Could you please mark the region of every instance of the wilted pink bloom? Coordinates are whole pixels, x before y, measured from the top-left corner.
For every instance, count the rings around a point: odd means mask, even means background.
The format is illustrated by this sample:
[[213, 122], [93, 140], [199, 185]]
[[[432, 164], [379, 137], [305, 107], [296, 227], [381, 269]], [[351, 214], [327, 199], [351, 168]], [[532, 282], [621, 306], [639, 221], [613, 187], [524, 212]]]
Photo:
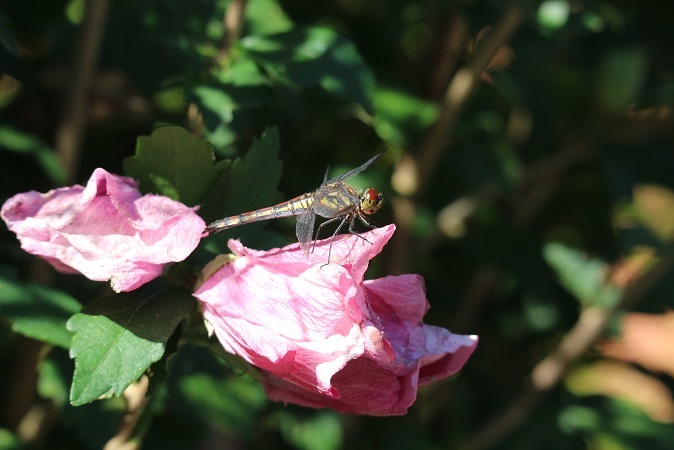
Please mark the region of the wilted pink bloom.
[[204, 282], [195, 294], [201, 300], [205, 316], [226, 351], [239, 355], [262, 370], [266, 392], [270, 399], [318, 408], [327, 407], [343, 412], [373, 415], [403, 415], [414, 402], [418, 387], [452, 375], [459, 371], [476, 347], [478, 337], [452, 334], [446, 329], [423, 324], [422, 319], [428, 308], [422, 277], [415, 275], [392, 276], [363, 282], [368, 261], [380, 252], [395, 230], [391, 225], [363, 234], [369, 243], [353, 235], [338, 237], [332, 247], [332, 264], [325, 265], [329, 240], [320, 241], [307, 261], [298, 244], [266, 252], [251, 250], [232, 240], [228, 243], [236, 257]]
[[141, 195], [134, 179], [113, 175], [100, 168], [95, 170], [86, 187], [78, 185], [53, 190], [45, 194], [32, 191], [15, 195], [3, 204], [0, 214], [10, 230], [16, 233], [23, 249], [46, 260], [58, 270], [65, 273], [80, 273], [92, 280], [101, 281], [110, 280], [113, 289], [118, 292], [133, 290], [158, 276], [167, 263], [184, 260], [198, 245], [204, 225], [203, 221], [191, 208], [163, 196], [155, 195]]

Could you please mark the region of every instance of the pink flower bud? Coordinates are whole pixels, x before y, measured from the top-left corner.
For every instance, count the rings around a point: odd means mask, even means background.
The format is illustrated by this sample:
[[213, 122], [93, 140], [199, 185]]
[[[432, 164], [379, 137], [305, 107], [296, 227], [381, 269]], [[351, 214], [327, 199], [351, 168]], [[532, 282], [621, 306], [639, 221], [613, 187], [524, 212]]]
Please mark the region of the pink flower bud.
[[306, 259], [298, 244], [265, 252], [248, 249], [232, 239], [228, 244], [236, 257], [205, 281], [194, 295], [201, 300], [205, 318], [212, 326], [219, 341], [228, 352], [239, 355], [262, 371], [267, 395], [273, 400], [319, 408], [328, 407], [343, 412], [383, 416], [405, 414], [416, 398], [418, 387], [457, 373], [477, 346], [477, 337], [451, 334], [447, 329], [426, 325], [421, 321], [428, 308], [422, 277], [415, 275], [402, 275], [362, 281], [369, 260], [378, 254], [393, 234], [395, 227], [391, 225], [362, 234], [367, 241], [353, 235], [337, 237], [332, 246], [332, 263], [325, 266], [329, 239], [317, 243], [315, 251]]
[[92, 280], [101, 281], [110, 280], [114, 290], [118, 292], [133, 290], [159, 276], [164, 265], [185, 259], [198, 245], [204, 225], [203, 221], [191, 208], [163, 196], [153, 195], [142, 196], [134, 179], [113, 175], [100, 168], [95, 170], [86, 187], [78, 185], [53, 190], [45, 194], [32, 191], [16, 195], [4, 202], [0, 214], [10, 230], [16, 234], [26, 252], [42, 257], [62, 273], [80, 273]]

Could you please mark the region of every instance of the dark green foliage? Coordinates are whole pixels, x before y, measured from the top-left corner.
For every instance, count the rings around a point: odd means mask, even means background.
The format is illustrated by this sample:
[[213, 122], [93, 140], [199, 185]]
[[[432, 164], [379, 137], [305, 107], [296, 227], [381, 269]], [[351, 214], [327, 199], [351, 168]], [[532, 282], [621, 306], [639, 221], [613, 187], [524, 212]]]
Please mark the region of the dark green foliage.
[[12, 322], [12, 329], [16, 332], [28, 337], [62, 347], [66, 349], [70, 348], [72, 335], [66, 328], [67, 320], [81, 309], [81, 304], [70, 296], [62, 292], [34, 283], [24, 284], [3, 275], [0, 279], [0, 314]]
[[[76, 173], [66, 174], [55, 138], [76, 81], [67, 69], [76, 63], [83, 15], [94, 0], [7, 0], [0, 5], [0, 200], [29, 189], [45, 192], [71, 180], [83, 184], [96, 166], [137, 180], [143, 193], [164, 195], [193, 207], [206, 222], [277, 203], [318, 187], [328, 166], [330, 176], [340, 174], [386, 149], [378, 163], [352, 181], [355, 186], [380, 188], [388, 202], [372, 221], [399, 226], [393, 240], [373, 262], [366, 278], [417, 272], [425, 278], [430, 309], [425, 322], [481, 337], [478, 350], [458, 377], [420, 389], [416, 404], [405, 418], [367, 418], [270, 403], [248, 364], [224, 351], [207, 332], [191, 292], [203, 266], [217, 254], [227, 253], [231, 237], [260, 250], [294, 242], [294, 220], [260, 222], [209, 235], [188, 259], [167, 269], [160, 279], [130, 294], [111, 294], [104, 285], [57, 273], [22, 251], [16, 237], [3, 227], [0, 237], [0, 449], [38, 448], [75, 450], [101, 448], [120, 430], [126, 406], [120, 395], [143, 374], [151, 378], [146, 406], [132, 433], [144, 449], [225, 448], [367, 449], [458, 448], [483, 434], [482, 427], [520, 402], [534, 367], [563, 343], [585, 310], [611, 308], [622, 299], [626, 288], [671, 251], [674, 234], [674, 31], [674, 7], [668, 1], [420, 2], [411, 0], [316, 2], [248, 0], [236, 36], [225, 35], [226, 19], [236, 0], [111, 0], [104, 37], [82, 111], [84, 128]], [[673, 428], [659, 413], [672, 410], [672, 374], [634, 359], [623, 365], [590, 346], [541, 402], [493, 444], [493, 449], [663, 449], [671, 447]], [[522, 17], [510, 39], [503, 41], [465, 102], [445, 94], [458, 69], [469, 63], [511, 8], [521, 8]], [[619, 334], [623, 316], [635, 311], [659, 314], [674, 307], [674, 276], [670, 270], [610, 320], [603, 336]], [[415, 166], [433, 143], [433, 125], [447, 116], [449, 140], [428, 172], [416, 179]], [[632, 359], [666, 347], [672, 335], [656, 334]], [[616, 367], [644, 378], [618, 376]], [[661, 353], [654, 362], [671, 360], [671, 354]], [[596, 369], [607, 362], [616, 372]]]
[[[263, 133], [261, 137], [253, 143], [244, 157], [234, 162], [229, 170], [223, 172], [213, 185], [211, 190], [204, 199], [201, 214], [209, 222], [218, 218], [229, 216], [275, 204], [283, 199], [280, 193], [276, 188], [281, 176], [282, 163], [277, 157], [280, 145], [278, 131], [274, 129], [269, 129]], [[213, 236], [211, 245], [225, 242], [229, 238], [236, 236], [244, 239], [267, 224], [257, 223], [245, 227], [223, 231]]]
[[155, 193], [163, 195], [191, 206], [198, 204], [215, 181], [228, 166], [225, 162], [214, 164], [212, 147], [206, 142], [195, 137], [186, 130], [178, 127], [167, 127], [157, 128], [150, 137], [140, 137], [137, 144], [136, 155], [125, 160], [124, 167], [126, 175], [133, 177], [139, 181], [141, 191]]

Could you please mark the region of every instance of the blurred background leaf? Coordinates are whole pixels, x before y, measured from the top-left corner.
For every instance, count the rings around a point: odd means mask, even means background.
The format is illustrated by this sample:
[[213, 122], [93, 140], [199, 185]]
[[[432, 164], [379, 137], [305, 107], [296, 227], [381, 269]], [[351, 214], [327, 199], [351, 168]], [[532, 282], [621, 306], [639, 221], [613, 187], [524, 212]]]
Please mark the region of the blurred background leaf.
[[66, 329], [66, 323], [70, 317], [80, 311], [82, 305], [77, 300], [62, 292], [35, 283], [25, 284], [13, 280], [8, 276], [0, 275], [0, 315], [10, 320], [14, 331], [28, 337], [64, 348], [69, 350], [72, 337], [72, 333]]
[[301, 87], [319, 86], [332, 94], [360, 105], [368, 112], [372, 112], [371, 99], [374, 82], [369, 70], [351, 42], [329, 28], [317, 27], [308, 27], [266, 36], [249, 36], [241, 40], [240, 44], [246, 55], [256, 61], [262, 66], [272, 82], [280, 91], [281, 96], [286, 95], [286, 90]]
[[[37, 166], [41, 173], [47, 177], [52, 184], [59, 185], [65, 182], [65, 173], [53, 149], [48, 146], [30, 134], [23, 133], [9, 126], [0, 126], [0, 151], [7, 152], [12, 152], [23, 157], [26, 157]], [[11, 169], [6, 166], [5, 170]]]

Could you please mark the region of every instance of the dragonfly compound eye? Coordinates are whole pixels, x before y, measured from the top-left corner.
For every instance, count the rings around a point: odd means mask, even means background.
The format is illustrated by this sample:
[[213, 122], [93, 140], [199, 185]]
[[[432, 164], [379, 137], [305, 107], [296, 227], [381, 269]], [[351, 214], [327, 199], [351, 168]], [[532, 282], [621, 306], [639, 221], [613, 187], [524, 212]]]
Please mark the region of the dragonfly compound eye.
[[379, 210], [383, 203], [383, 196], [380, 192], [373, 188], [368, 188], [362, 195], [360, 201], [360, 208], [363, 213], [368, 214], [373, 214]]

